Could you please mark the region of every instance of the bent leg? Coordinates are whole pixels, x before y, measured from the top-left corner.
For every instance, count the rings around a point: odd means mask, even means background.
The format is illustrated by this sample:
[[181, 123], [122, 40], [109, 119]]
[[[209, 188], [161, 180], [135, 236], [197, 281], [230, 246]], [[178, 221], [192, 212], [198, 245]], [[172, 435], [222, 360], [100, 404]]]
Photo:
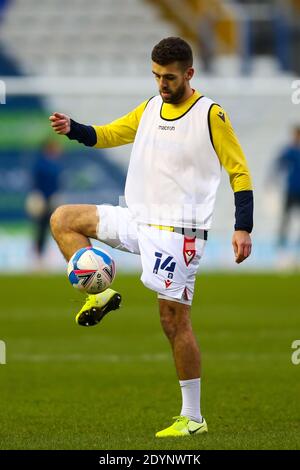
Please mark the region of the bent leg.
[[57, 208], [51, 216], [50, 223], [52, 234], [58, 245], [64, 257], [68, 261], [76, 251], [90, 245], [89, 237], [93, 238], [97, 238], [97, 227], [99, 222], [99, 218], [96, 206], [94, 205], [85, 205], [64, 205]]

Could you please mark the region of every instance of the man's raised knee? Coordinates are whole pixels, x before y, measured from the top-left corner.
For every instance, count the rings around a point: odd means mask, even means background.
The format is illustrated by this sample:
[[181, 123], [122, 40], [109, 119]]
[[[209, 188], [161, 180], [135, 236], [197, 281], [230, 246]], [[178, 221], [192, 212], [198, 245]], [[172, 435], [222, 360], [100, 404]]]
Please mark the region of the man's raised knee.
[[54, 236], [67, 232], [75, 232], [86, 237], [97, 238], [97, 230], [98, 218], [96, 206], [92, 205], [71, 205], [63, 205], [57, 208], [51, 216], [50, 223], [51, 229]]
[[69, 224], [69, 219], [68, 215], [69, 211], [69, 206], [67, 205], [62, 205], [55, 209], [55, 210], [52, 214], [50, 220], [50, 224], [51, 230], [53, 234], [54, 235], [58, 233], [67, 229]]

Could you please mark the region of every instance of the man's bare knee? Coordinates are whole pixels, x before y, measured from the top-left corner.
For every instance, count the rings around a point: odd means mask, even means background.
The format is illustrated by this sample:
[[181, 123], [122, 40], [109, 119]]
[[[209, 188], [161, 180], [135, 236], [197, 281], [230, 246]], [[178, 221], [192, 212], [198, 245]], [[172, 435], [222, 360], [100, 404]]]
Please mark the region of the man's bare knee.
[[68, 214], [70, 206], [66, 205], [62, 205], [55, 209], [55, 210], [52, 214], [50, 220], [50, 224], [51, 230], [54, 235], [67, 230], [69, 227], [68, 228], [69, 223], [69, 219]]
[[160, 319], [162, 327], [167, 337], [172, 341], [176, 335], [178, 331], [183, 331], [191, 326], [189, 313], [190, 311], [190, 307], [184, 304], [163, 299], [159, 299], [160, 315]]
[[61, 234], [59, 233], [73, 232], [81, 234], [88, 237], [97, 238], [97, 233], [98, 218], [96, 206], [90, 205], [62, 205], [55, 210], [51, 217], [50, 222], [51, 229], [54, 236]]

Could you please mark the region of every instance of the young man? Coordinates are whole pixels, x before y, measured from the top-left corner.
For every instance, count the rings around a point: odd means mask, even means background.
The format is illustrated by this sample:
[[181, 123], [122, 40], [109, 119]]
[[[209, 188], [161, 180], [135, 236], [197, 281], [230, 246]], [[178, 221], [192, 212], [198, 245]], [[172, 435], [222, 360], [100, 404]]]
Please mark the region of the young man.
[[[300, 126], [296, 125], [293, 130], [293, 138], [291, 142], [282, 152], [276, 162], [276, 171], [280, 174], [284, 174], [285, 179], [284, 196], [284, 201], [279, 232], [279, 236], [278, 245], [281, 247], [285, 247], [288, 240], [288, 232], [290, 227], [292, 211], [296, 209], [300, 210]], [[300, 236], [297, 241], [300, 245]]]
[[40, 195], [43, 206], [39, 214], [33, 217], [33, 221], [35, 226], [34, 237], [34, 245], [38, 261], [41, 262], [45, 251], [50, 217], [54, 209], [54, 199], [60, 188], [60, 178], [63, 168], [60, 160], [62, 157], [62, 148], [58, 143], [52, 140], [46, 140], [43, 144], [36, 160], [32, 171], [33, 187], [33, 193], [38, 192]]
[[[66, 259], [70, 258], [75, 251], [90, 244], [89, 237], [100, 240], [118, 249], [140, 254], [143, 268], [142, 281], [149, 288], [157, 292], [162, 327], [171, 344], [176, 368], [182, 393], [182, 407], [180, 415], [172, 425], [156, 434], [157, 437], [186, 436], [207, 432], [207, 425], [200, 411], [200, 352], [192, 329], [190, 315], [196, 274], [210, 228], [214, 203], [223, 165], [228, 172], [235, 199], [236, 213], [235, 229], [232, 242], [237, 263], [241, 263], [251, 254], [251, 235], [253, 221], [253, 199], [251, 181], [245, 158], [226, 113], [221, 107], [191, 88], [190, 81], [194, 75], [192, 51], [189, 45], [182, 39], [172, 37], [161, 40], [152, 50], [152, 71], [158, 86], [160, 94], [144, 102], [127, 115], [105, 126], [85, 126], [74, 121], [64, 114], [56, 113], [49, 117], [54, 131], [89, 146], [105, 148], [134, 142], [127, 177], [125, 192], [127, 207], [80, 205], [62, 206], [55, 211], [51, 220], [52, 233]], [[94, 325], [109, 311], [118, 307], [121, 296], [109, 288], [105, 293], [90, 296], [76, 318], [79, 324], [87, 326]]]

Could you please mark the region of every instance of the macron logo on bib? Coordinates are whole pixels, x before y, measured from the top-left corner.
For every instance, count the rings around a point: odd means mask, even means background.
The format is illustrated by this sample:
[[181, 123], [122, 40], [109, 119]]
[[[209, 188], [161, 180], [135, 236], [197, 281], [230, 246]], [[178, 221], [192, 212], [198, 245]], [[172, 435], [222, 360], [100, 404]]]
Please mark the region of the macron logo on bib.
[[158, 128], [159, 130], [168, 131], [175, 131], [175, 126], [167, 126], [159, 125]]

